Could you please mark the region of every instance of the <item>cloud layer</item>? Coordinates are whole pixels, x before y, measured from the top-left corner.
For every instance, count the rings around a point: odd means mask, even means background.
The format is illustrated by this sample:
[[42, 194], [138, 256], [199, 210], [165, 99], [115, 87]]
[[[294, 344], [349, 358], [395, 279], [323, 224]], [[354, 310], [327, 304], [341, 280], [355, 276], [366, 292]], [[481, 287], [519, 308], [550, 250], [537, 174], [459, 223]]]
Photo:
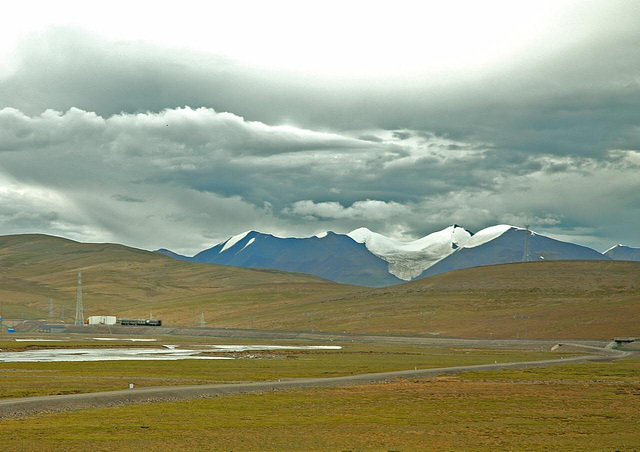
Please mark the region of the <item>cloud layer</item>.
[[504, 159], [504, 153], [489, 144], [456, 141], [421, 131], [369, 129], [338, 133], [321, 132], [288, 126], [272, 126], [208, 108], [181, 108], [134, 114], [119, 114], [105, 117], [73, 107], [64, 113], [52, 110], [29, 116], [14, 108], [0, 109], [0, 229], [3, 233], [46, 232], [83, 240], [116, 241], [151, 249], [166, 246], [182, 252], [195, 252], [240, 231], [252, 228], [281, 234], [308, 235], [328, 229], [344, 232], [363, 225], [399, 237], [416, 237], [455, 222], [476, 229], [498, 222], [521, 224], [529, 222], [542, 231], [606, 249], [614, 238], [633, 240], [638, 217], [640, 151], [614, 150], [596, 158], [537, 154], [514, 160]]
[[[0, 72], [0, 233], [45, 232], [82, 240], [114, 241], [150, 249], [165, 247], [190, 254], [249, 228], [285, 235], [309, 236], [328, 229], [344, 232], [362, 226], [400, 238], [416, 238], [455, 222], [473, 230], [497, 223], [530, 224], [537, 230], [604, 250], [618, 241], [640, 247], [640, 119], [640, 29], [637, 25], [640, 3], [614, 0], [610, 2], [579, 2], [555, 29], [544, 30], [534, 43], [495, 64], [467, 66], [453, 58], [448, 65], [432, 67], [419, 51], [411, 57], [413, 70], [404, 72], [387, 46], [363, 49], [368, 67], [397, 64], [393, 71], [354, 75], [325, 74], [252, 66], [227, 57], [168, 49], [138, 41], [109, 41], [75, 29], [56, 27], [24, 38], [11, 63]], [[458, 47], [473, 38], [453, 27]]]

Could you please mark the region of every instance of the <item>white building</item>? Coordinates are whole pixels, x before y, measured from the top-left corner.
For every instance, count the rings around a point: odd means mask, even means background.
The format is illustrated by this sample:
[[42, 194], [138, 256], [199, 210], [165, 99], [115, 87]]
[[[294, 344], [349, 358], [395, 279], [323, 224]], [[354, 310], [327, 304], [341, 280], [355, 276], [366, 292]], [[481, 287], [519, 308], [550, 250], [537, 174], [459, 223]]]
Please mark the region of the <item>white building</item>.
[[87, 323], [90, 325], [115, 325], [116, 323], [116, 316], [89, 316], [88, 319]]

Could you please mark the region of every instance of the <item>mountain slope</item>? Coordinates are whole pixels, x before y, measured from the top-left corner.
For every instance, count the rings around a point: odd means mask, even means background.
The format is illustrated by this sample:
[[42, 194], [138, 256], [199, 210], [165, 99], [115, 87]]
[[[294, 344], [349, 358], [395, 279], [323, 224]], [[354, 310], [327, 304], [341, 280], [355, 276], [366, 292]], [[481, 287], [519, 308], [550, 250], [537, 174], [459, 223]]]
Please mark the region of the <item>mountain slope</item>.
[[269, 270], [256, 270], [178, 261], [158, 254], [111, 244], [84, 244], [52, 237], [30, 235], [0, 237], [0, 297], [4, 318], [48, 318], [48, 297], [54, 298], [56, 320], [64, 308], [66, 321], [73, 321], [77, 271], [82, 269], [85, 315], [113, 314], [122, 317], [148, 317], [151, 313], [168, 325], [196, 326], [203, 313], [208, 327], [274, 329], [294, 331], [307, 330], [364, 333], [385, 333], [474, 337], [607, 338], [618, 336], [640, 336], [637, 319], [640, 314], [640, 262], [604, 261], [545, 261], [487, 266], [454, 271], [390, 287], [368, 289], [331, 283], [313, 276]]
[[607, 250], [603, 254], [608, 257], [615, 260], [640, 261], [640, 248], [634, 248], [626, 246], [619, 244]]
[[270, 268], [282, 270], [309, 273], [341, 283], [374, 286], [383, 286], [401, 283], [399, 279], [389, 273], [387, 262], [370, 253], [365, 246], [344, 235], [329, 232], [321, 237], [300, 238], [282, 238], [253, 231], [249, 231], [230, 238], [226, 241], [196, 255], [190, 260], [201, 263], [211, 263], [252, 268]]
[[192, 260], [191, 259], [190, 257], [179, 254], [167, 249], [163, 248], [156, 250], [153, 252], [160, 254], [179, 260], [188, 261]]
[[309, 313], [313, 312], [313, 327], [327, 331], [344, 331], [360, 333], [380, 333], [413, 334], [431, 336], [502, 338], [595, 338], [610, 339], [617, 336], [640, 337], [640, 262], [604, 261], [545, 261], [494, 265], [453, 271], [395, 286], [350, 293], [328, 300], [289, 306], [288, 310], [266, 314], [261, 320], [262, 326], [276, 321], [280, 329], [294, 329], [298, 325], [309, 321]]
[[[531, 231], [507, 225], [497, 225], [483, 230], [474, 235], [461, 247], [451, 254], [429, 268], [421, 274], [420, 278], [436, 275], [454, 270], [482, 266], [526, 261], [577, 260], [609, 260], [608, 257], [590, 248], [549, 238]], [[525, 258], [525, 240], [528, 244], [528, 254]]]
[[244, 312], [245, 317], [260, 309], [267, 309], [270, 305], [311, 299], [360, 289], [333, 283], [311, 275], [270, 270], [249, 269], [184, 262], [155, 253], [119, 245], [82, 243], [45, 235], [0, 236], [0, 299], [3, 305], [5, 317], [48, 318], [48, 299], [52, 298], [55, 305], [55, 318], [74, 319], [77, 271], [82, 270], [85, 315], [108, 315], [147, 317], [152, 313], [171, 323], [194, 325], [201, 312], [208, 313], [208, 321], [227, 309]]
[[453, 252], [459, 247], [464, 245], [471, 237], [471, 233], [457, 224], [430, 234], [418, 240], [407, 242], [402, 242], [371, 231], [366, 228], [360, 228], [346, 234], [359, 243], [364, 243], [369, 251], [389, 263], [389, 272], [401, 279], [407, 281], [419, 276], [422, 272]]

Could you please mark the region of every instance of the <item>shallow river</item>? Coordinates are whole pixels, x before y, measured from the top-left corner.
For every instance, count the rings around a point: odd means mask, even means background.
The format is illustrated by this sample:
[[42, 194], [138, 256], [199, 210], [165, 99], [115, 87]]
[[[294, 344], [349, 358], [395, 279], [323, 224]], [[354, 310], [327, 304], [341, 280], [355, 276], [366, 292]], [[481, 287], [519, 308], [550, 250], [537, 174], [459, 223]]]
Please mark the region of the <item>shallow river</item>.
[[341, 346], [283, 346], [261, 345], [208, 345], [201, 349], [183, 349], [173, 345], [166, 345], [165, 348], [88, 348], [66, 349], [44, 349], [13, 352], [0, 352], [0, 362], [71, 362], [137, 360], [170, 360], [193, 359], [222, 360], [235, 359], [231, 357], [210, 356], [202, 353], [209, 352], [217, 352], [221, 353], [228, 352], [283, 350], [339, 350]]

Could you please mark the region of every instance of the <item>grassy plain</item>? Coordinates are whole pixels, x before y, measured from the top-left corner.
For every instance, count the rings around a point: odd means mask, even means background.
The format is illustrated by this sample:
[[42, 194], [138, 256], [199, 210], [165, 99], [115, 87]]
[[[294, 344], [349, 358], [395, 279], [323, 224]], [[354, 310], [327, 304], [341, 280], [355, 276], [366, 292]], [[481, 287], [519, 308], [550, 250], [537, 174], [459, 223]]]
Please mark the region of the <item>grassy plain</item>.
[[150, 450], [392, 450], [400, 451], [439, 450], [478, 450], [631, 451], [640, 449], [640, 439], [637, 428], [640, 423], [640, 359], [636, 357], [611, 363], [587, 363], [536, 369], [471, 373], [434, 379], [406, 380], [383, 384], [223, 397], [185, 402], [151, 404], [42, 415], [30, 418], [0, 422], [0, 432], [5, 450]]
[[[238, 358], [234, 360], [125, 361], [35, 363], [0, 363], [0, 398], [58, 394], [65, 394], [123, 389], [133, 382], [137, 387], [148, 386], [224, 383], [244, 381], [261, 381], [291, 378], [318, 377], [330, 377], [373, 372], [381, 372], [419, 368], [429, 368], [502, 362], [550, 359], [566, 356], [551, 352], [485, 349], [437, 348], [418, 346], [348, 343], [343, 344], [331, 343], [344, 346], [342, 350], [283, 350], [263, 352], [230, 353], [218, 353], [217, 356], [232, 356]], [[65, 347], [96, 347], [96, 342], [77, 342], [73, 343], [63, 343]], [[184, 347], [198, 347], [199, 343], [186, 343]], [[0, 347], [5, 349], [12, 343], [0, 343]], [[219, 344], [223, 342], [209, 340], [208, 344]], [[282, 345], [295, 344], [290, 342], [278, 342]], [[128, 348], [140, 345], [128, 343]], [[25, 343], [17, 343], [26, 348]]]

